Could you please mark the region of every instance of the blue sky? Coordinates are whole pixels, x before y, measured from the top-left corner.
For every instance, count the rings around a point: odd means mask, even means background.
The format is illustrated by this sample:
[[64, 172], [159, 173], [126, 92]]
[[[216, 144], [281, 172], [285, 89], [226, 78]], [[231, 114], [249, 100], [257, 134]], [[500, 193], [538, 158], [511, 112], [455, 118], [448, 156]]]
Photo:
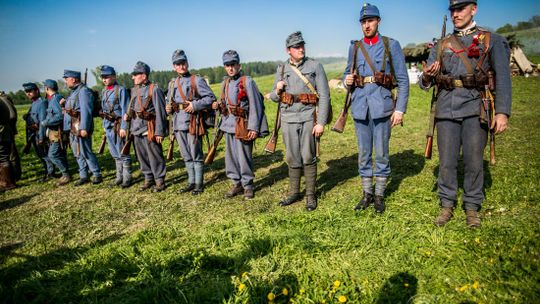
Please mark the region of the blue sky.
[[[10, 91], [20, 89], [22, 83], [29, 81], [42, 81], [47, 78], [60, 79], [64, 68], [84, 71], [84, 67], [93, 68], [102, 64], [113, 65], [118, 72], [130, 72], [136, 61], [141, 60], [149, 64], [155, 70], [171, 69], [170, 57], [174, 49], [185, 49], [192, 68], [198, 68], [221, 65], [221, 54], [227, 49], [236, 49], [244, 62], [252, 61], [285, 60], [284, 41], [289, 33], [299, 30], [303, 32], [309, 56], [345, 56], [350, 40], [362, 37], [358, 21], [359, 12], [364, 1], [340, 0], [285, 1], [279, 0], [221, 0], [103, 1], [24, 0], [16, 1], [0, 0], [0, 90]], [[447, 13], [447, 0], [379, 0], [369, 2], [378, 6], [382, 16], [381, 33], [399, 40], [402, 45], [424, 42], [440, 35], [442, 16]], [[540, 0], [505, 1], [501, 0], [479, 0], [479, 13], [476, 18], [479, 24], [492, 28], [527, 20], [532, 16], [540, 13]], [[449, 22], [448, 31], [453, 27]]]

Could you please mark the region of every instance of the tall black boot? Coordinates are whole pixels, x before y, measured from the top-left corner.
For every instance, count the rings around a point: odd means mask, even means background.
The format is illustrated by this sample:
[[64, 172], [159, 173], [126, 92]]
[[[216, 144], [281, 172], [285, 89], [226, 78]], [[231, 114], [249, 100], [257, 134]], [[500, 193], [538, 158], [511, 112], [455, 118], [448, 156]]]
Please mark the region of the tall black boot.
[[301, 199], [300, 188], [300, 181], [302, 172], [302, 168], [293, 168], [289, 167], [289, 184], [288, 197], [280, 201], [279, 204], [281, 206], [285, 206], [290, 205], [296, 202]]

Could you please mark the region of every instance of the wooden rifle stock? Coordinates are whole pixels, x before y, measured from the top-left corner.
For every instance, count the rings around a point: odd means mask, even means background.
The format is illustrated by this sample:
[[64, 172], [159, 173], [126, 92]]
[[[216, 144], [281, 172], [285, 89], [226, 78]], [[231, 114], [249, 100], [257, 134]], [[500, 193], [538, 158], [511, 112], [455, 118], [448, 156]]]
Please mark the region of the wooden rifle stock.
[[213, 163], [217, 150], [217, 148], [224, 134], [225, 133], [221, 130], [217, 130], [217, 132], [215, 136], [214, 141], [212, 145], [210, 145], [208, 153], [204, 161], [204, 165], [209, 165]]
[[433, 136], [426, 136], [427, 140], [425, 149], [424, 153], [424, 157], [427, 159], [431, 159], [432, 158], [432, 154]]
[[274, 153], [276, 149], [277, 142], [279, 133], [279, 130], [281, 126], [281, 113], [279, 103], [278, 104], [275, 126], [274, 130], [273, 130], [268, 142], [267, 143], [264, 148], [264, 151], [268, 153]]
[[496, 164], [495, 151], [495, 137], [494, 130], [490, 130], [490, 163], [491, 165], [495, 165]]
[[169, 118], [169, 146], [167, 152], [166, 159], [167, 161], [171, 161], [173, 159], [174, 145], [175, 138], [174, 133], [173, 118], [173, 114], [171, 114]]
[[106, 136], [107, 135], [103, 134], [100, 145], [98, 150], [98, 154], [103, 154], [104, 152], [105, 147], [107, 140]]
[[30, 151], [32, 144], [33, 139], [34, 141], [35, 135], [31, 135], [26, 142], [24, 147], [23, 148], [22, 153], [24, 154], [28, 154]]
[[126, 135], [127, 139], [126, 142], [122, 148], [121, 153], [123, 155], [128, 155], [130, 154], [131, 144], [133, 140], [133, 135]]
[[331, 130], [339, 133], [343, 133], [345, 126], [347, 118], [348, 112], [349, 106], [350, 108], [351, 98], [351, 89], [348, 89], [345, 103], [343, 108], [340, 114]]

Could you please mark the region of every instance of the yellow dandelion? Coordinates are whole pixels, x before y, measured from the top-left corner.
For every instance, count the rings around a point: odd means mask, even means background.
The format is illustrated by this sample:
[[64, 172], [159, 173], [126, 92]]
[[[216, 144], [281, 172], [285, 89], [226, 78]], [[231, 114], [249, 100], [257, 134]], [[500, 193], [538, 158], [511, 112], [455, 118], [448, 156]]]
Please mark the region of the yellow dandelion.
[[304, 294], [305, 292], [305, 290], [303, 288], [299, 290], [300, 295], [301, 294]]
[[275, 294], [271, 292], [269, 294], [268, 292], [267, 298], [269, 301], [273, 301], [275, 298]]
[[408, 288], [409, 286], [409, 284], [408, 283], [404, 283], [404, 287]]
[[469, 289], [469, 284], [467, 284], [462, 286], [458, 289], [460, 290], [458, 291], [463, 292]]
[[480, 244], [480, 238], [476, 237], [478, 238], [475, 238], [475, 242], [478, 244]]
[[283, 288], [282, 290], [282, 294], [286, 296], [288, 295], [288, 289], [287, 288]]
[[338, 297], [338, 302], [341, 303], [345, 303], [347, 301], [347, 297], [343, 295]]
[[239, 293], [240, 292], [242, 292], [246, 287], [246, 285], [242, 283], [238, 286]]
[[433, 255], [434, 254], [430, 251], [425, 251], [425, 255], [429, 257]]
[[339, 287], [341, 284], [342, 283], [338, 280], [337, 280], [333, 283], [333, 287], [336, 289], [339, 288]]
[[242, 274], [242, 278], [246, 278], [248, 276], [248, 272], [243, 272]]
[[475, 281], [473, 285], [474, 290], [475, 289], [478, 289], [479, 288], [479, 284], [478, 281]]

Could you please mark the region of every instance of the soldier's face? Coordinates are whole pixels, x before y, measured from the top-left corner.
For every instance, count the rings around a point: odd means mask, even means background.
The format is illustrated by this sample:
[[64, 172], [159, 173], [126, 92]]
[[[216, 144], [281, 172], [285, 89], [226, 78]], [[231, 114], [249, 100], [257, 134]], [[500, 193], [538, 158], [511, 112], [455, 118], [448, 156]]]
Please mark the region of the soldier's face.
[[26, 96], [30, 99], [34, 99], [38, 97], [39, 97], [39, 91], [34, 89], [35, 90], [30, 90], [26, 91], [25, 89], [25, 92]]
[[302, 60], [305, 56], [305, 45], [303, 44], [299, 44], [301, 45], [293, 46], [288, 48], [287, 51], [293, 61], [298, 62]]
[[143, 73], [139, 73], [131, 76], [133, 80], [135, 85], [141, 85], [145, 83], [147, 79], [147, 75]]
[[109, 75], [107, 76], [102, 76], [102, 80], [105, 86], [107, 86], [114, 85], [116, 81], [116, 76], [114, 75]]
[[72, 77], [66, 77], [65, 79], [64, 77], [67, 86], [69, 87], [67, 88], [72, 88], [76, 86], [77, 80], [76, 78]]
[[239, 73], [241, 66], [239, 63], [234, 63], [232, 64], [225, 64], [224, 66], [228, 76], [230, 77], [234, 76]]
[[366, 38], [371, 38], [375, 36], [378, 30], [378, 26], [380, 22], [380, 18], [375, 17], [371, 17], [362, 20], [361, 23], [362, 30]]
[[477, 6], [474, 4], [469, 4], [464, 6], [450, 10], [452, 20], [455, 28], [458, 29], [464, 29], [468, 27], [472, 22], [473, 18], [477, 11]]
[[178, 74], [183, 75], [187, 73], [189, 68], [188, 62], [186, 61], [181, 61], [181, 62], [173, 64], [174, 69]]

